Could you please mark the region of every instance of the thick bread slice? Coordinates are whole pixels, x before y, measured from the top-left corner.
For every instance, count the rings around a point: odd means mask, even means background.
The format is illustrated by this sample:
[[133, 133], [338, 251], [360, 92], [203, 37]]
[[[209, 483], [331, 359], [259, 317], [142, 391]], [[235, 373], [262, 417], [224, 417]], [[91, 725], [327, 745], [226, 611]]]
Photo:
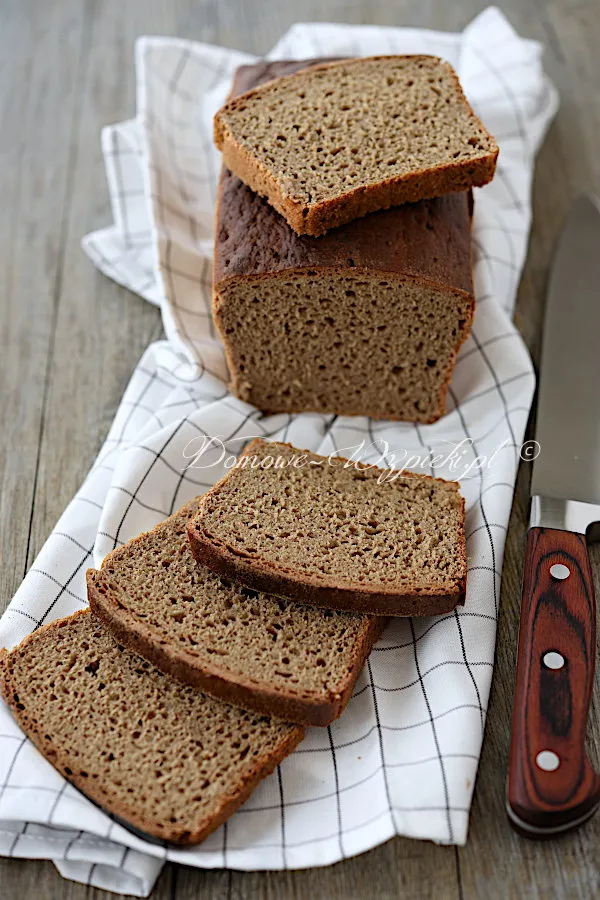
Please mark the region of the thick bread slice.
[[326, 458], [291, 446], [257, 439], [250, 442], [234, 468], [202, 498], [198, 514], [187, 527], [192, 549], [197, 560], [225, 577], [235, 578], [249, 587], [318, 606], [397, 616], [435, 615], [445, 613], [464, 601], [467, 565], [464, 526], [464, 502], [455, 483], [422, 475], [381, 469], [340, 458]]
[[303, 738], [303, 729], [279, 720], [242, 711], [180, 684], [116, 643], [88, 609], [38, 629], [12, 651], [0, 653], [0, 690], [20, 727], [52, 765], [91, 800], [135, 830], [156, 839], [187, 845], [200, 842], [219, 826], [245, 801], [254, 788]]
[[179, 680], [233, 704], [298, 723], [324, 726], [340, 715], [349, 699], [366, 657], [385, 624], [376, 618], [314, 609], [255, 592], [224, 580], [194, 560], [186, 534], [186, 526], [198, 510], [199, 498], [151, 530], [135, 538], [106, 557], [100, 570], [87, 571], [88, 597], [93, 610], [120, 642]]
[[[231, 378], [230, 388], [237, 396], [263, 410], [293, 412], [310, 411], [432, 423], [442, 415], [457, 352], [469, 333], [474, 307], [471, 267], [471, 192], [456, 193], [418, 203], [405, 204], [358, 219], [319, 238], [299, 237], [270, 205], [223, 167], [218, 190], [215, 235], [213, 316], [223, 341]], [[231, 90], [234, 95], [261, 79], [271, 78], [310, 65], [310, 61], [275, 61], [237, 69]]]
[[493, 178], [499, 147], [470, 108], [451, 65], [434, 56], [384, 56], [328, 62], [266, 83], [228, 101], [214, 117], [214, 139], [222, 153], [224, 164], [252, 189], [267, 199], [298, 234], [318, 235], [368, 213], [405, 202], [425, 199], [486, 184]]

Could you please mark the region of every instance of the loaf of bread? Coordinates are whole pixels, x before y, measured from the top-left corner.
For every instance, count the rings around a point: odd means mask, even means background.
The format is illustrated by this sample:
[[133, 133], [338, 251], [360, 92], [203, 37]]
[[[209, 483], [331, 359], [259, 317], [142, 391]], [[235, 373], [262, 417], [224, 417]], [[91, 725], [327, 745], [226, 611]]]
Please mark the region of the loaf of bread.
[[303, 738], [303, 728], [243, 711], [209, 697], [170, 678], [114, 641], [98, 620], [87, 610], [51, 623], [31, 634], [14, 651], [0, 653], [0, 690], [19, 726], [48, 760], [87, 797], [141, 836], [187, 845], [201, 842], [236, 810], [256, 786]]
[[[299, 237], [274, 209], [225, 168], [219, 183], [215, 238], [213, 313], [224, 344], [230, 373], [230, 389], [239, 397], [265, 411], [310, 411], [432, 423], [444, 413], [446, 395], [458, 349], [468, 334], [474, 310], [470, 236], [472, 201], [470, 192], [450, 194], [438, 199], [400, 206], [355, 221], [320, 238]], [[303, 64], [278, 62], [243, 68], [236, 77], [233, 92], [247, 86], [253, 74], [264, 79]]]
[[347, 59], [318, 65], [275, 79], [228, 101], [215, 117], [215, 143], [222, 151], [224, 164], [277, 209], [296, 233], [316, 236], [371, 212], [485, 184], [494, 176], [498, 145], [472, 111], [450, 64], [436, 57], [416, 55]]
[[253, 439], [230, 472], [201, 499], [198, 514], [187, 527], [195, 559], [224, 577], [233, 578], [248, 587], [317, 606], [395, 616], [442, 615], [464, 601], [467, 569], [463, 501], [456, 483], [417, 474], [369, 467], [338, 457], [325, 457], [281, 443]]
[[100, 569], [87, 572], [88, 596], [92, 609], [119, 641], [167, 673], [214, 696], [237, 705], [298, 723], [325, 726], [342, 713], [349, 699], [365, 659], [386, 622], [374, 617], [315, 609], [253, 591], [219, 577], [194, 561], [185, 528], [198, 510], [199, 500], [194, 500], [146, 534], [142, 534], [107, 556]]

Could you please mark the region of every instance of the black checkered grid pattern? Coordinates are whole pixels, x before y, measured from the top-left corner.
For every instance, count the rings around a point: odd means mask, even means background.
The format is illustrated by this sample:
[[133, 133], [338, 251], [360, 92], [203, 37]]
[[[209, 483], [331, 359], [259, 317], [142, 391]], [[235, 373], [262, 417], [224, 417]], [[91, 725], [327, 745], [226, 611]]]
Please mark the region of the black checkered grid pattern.
[[[478, 308], [472, 333], [457, 362], [446, 416], [431, 427], [312, 414], [266, 416], [227, 393], [225, 362], [210, 319], [210, 245], [218, 159], [210, 139], [210, 112], [222, 102], [232, 71], [248, 57], [218, 48], [167, 39], [144, 39], [137, 47], [138, 118], [105, 130], [102, 138], [115, 225], [84, 239], [84, 249], [104, 273], [161, 306], [166, 338], [150, 346], [135, 370], [99, 458], [37, 558], [0, 625], [2, 642], [12, 644], [36, 627], [85, 605], [85, 570], [130, 537], [151, 526], [212, 484], [225, 470], [218, 447], [205, 453], [197, 466], [185, 462], [202, 441], [216, 436], [234, 454], [256, 435], [287, 441], [326, 454], [356, 455], [365, 461], [401, 467], [417, 453], [421, 470], [460, 480], [467, 503], [469, 578], [466, 607], [437, 619], [396, 620], [374, 649], [344, 716], [328, 729], [310, 729], [301, 747], [267, 779], [238, 813], [200, 847], [182, 851], [144, 843], [87, 802], [39, 756], [2, 707], [0, 721], [0, 853], [52, 857], [66, 876], [116, 890], [146, 893], [166, 858], [204, 867], [283, 868], [325, 864], [358, 853], [398, 833], [450, 843], [463, 843], [484, 726], [493, 660], [503, 550], [518, 458], [534, 386], [531, 362], [509, 317], [525, 256], [530, 220], [529, 193], [534, 152], [555, 109], [554, 93], [539, 67], [539, 47], [516, 38], [501, 14], [490, 9], [469, 26], [463, 37], [395, 29], [318, 25], [296, 25], [272, 52], [272, 58], [414, 52], [438, 53], [457, 65], [474, 106], [498, 139], [502, 152], [496, 181], [478, 193], [474, 226], [475, 274]], [[495, 454], [491, 466], [477, 465], [477, 459]], [[433, 468], [430, 459], [446, 456], [446, 462]]]

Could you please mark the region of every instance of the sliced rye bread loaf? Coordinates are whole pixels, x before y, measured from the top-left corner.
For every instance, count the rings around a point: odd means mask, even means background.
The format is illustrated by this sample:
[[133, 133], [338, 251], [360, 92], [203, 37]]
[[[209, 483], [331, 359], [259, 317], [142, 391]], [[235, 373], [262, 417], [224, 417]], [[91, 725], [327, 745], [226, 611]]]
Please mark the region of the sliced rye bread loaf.
[[[218, 190], [215, 238], [213, 315], [225, 348], [233, 392], [242, 399], [266, 411], [310, 411], [432, 423], [444, 413], [445, 399], [458, 350], [468, 335], [474, 310], [471, 264], [471, 224], [472, 198], [469, 192], [398, 207], [359, 219], [320, 238], [298, 237], [275, 210], [224, 168]], [[279, 62], [239, 68], [232, 89], [234, 93], [253, 82], [303, 65], [307, 62]]]
[[342, 458], [327, 458], [283, 444], [256, 439], [250, 442], [230, 472], [202, 498], [197, 516], [189, 523], [188, 532], [195, 559], [225, 577], [234, 578], [243, 584], [306, 604], [394, 616], [442, 615], [464, 601], [467, 565], [464, 526], [464, 502], [455, 483], [416, 474], [368, 467]]
[[498, 152], [497, 144], [475, 115], [463, 93], [457, 76], [450, 64], [434, 56], [381, 56], [330, 62], [272, 80], [228, 101], [214, 117], [214, 139], [226, 166], [281, 213], [296, 233], [317, 236], [366, 214], [409, 201], [413, 202], [486, 184], [493, 178]]
[[367, 655], [386, 623], [374, 617], [319, 610], [255, 592], [220, 577], [194, 560], [186, 534], [186, 527], [198, 510], [199, 498], [145, 534], [140, 535], [106, 557], [100, 569], [87, 572], [88, 596], [92, 609], [121, 643], [173, 676], [229, 703], [302, 724], [325, 726], [341, 714], [350, 697]]
[[116, 643], [96, 618], [86, 610], [49, 624], [28, 636], [16, 649], [0, 653], [0, 690], [19, 726], [51, 764], [94, 803], [142, 836], [185, 845], [199, 843], [234, 813], [256, 786], [303, 738], [303, 728], [240, 710], [180, 684]]

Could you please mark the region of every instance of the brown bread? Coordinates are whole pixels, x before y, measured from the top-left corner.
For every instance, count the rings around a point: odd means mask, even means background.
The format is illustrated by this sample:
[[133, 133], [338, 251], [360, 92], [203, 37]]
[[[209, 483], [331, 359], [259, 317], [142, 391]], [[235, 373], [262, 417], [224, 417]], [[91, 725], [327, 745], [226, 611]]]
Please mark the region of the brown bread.
[[199, 843], [220, 825], [244, 802], [257, 784], [303, 739], [303, 729], [272, 718], [257, 716], [215, 700], [168, 677], [115, 642], [101, 624], [86, 610], [52, 623], [31, 634], [13, 651], [0, 654], [0, 690], [20, 727], [52, 765], [91, 800], [131, 828], [157, 839], [186, 845]]
[[296, 233], [316, 236], [371, 212], [485, 184], [494, 176], [498, 145], [472, 111], [450, 64], [434, 56], [382, 56], [330, 62], [272, 80], [228, 101], [215, 116], [215, 144], [222, 150], [224, 164], [279, 211]]
[[318, 610], [252, 591], [223, 579], [194, 561], [185, 528], [199, 508], [197, 499], [147, 533], [141, 535], [107, 556], [100, 570], [90, 570], [87, 575], [89, 601], [95, 614], [100, 617], [117, 639], [167, 673], [228, 702], [302, 724], [327, 725], [345, 708], [365, 659], [385, 623], [373, 617]]
[[[469, 332], [474, 310], [470, 245], [471, 195], [467, 192], [379, 212], [328, 233], [322, 238], [298, 237], [273, 208], [224, 168], [220, 181], [216, 217], [213, 313], [225, 347], [233, 393], [264, 411], [312, 411], [432, 423], [444, 413], [446, 395], [457, 353]], [[262, 79], [304, 64], [277, 62], [238, 69], [233, 88], [234, 93], [255, 78]]]
[[187, 528], [195, 558], [214, 571], [248, 586], [307, 604], [383, 615], [410, 616], [442, 614], [464, 602], [467, 566], [464, 527], [464, 502], [455, 483], [416, 474], [368, 467], [342, 458], [327, 458], [283, 444], [254, 439], [227, 475], [202, 498], [198, 514]]

